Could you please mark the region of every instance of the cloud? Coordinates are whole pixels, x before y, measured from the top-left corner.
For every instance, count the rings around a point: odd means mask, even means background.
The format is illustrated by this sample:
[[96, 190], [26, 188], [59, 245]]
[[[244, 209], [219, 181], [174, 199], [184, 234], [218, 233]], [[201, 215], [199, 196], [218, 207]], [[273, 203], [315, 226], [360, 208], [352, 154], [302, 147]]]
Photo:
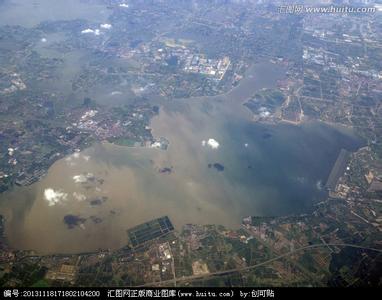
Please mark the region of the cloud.
[[87, 182], [87, 178], [86, 176], [81, 174], [82, 175], [77, 175], [73, 176], [73, 179], [75, 183], [83, 183]]
[[93, 180], [94, 178], [94, 174], [89, 172], [90, 173], [84, 174], [82, 174], [73, 176], [73, 179], [75, 183], [85, 183], [89, 180]]
[[203, 141], [202, 140], [202, 144], [203, 146], [207, 145], [211, 148], [214, 149], [218, 149], [220, 145], [215, 139], [211, 138], [209, 138], [207, 142]]
[[100, 27], [102, 29], [111, 29], [112, 27], [112, 25], [111, 24], [103, 23], [105, 24], [101, 24]]
[[47, 202], [48, 200], [48, 204], [49, 206], [53, 206], [67, 200], [67, 198], [68, 194], [58, 190], [55, 191], [55, 190], [51, 188], [48, 188], [44, 190], [44, 197]]
[[86, 29], [81, 31], [82, 34], [94, 33], [94, 30], [89, 28]]
[[87, 199], [85, 195], [81, 194], [82, 193], [73, 192], [73, 196], [76, 200], [81, 201], [83, 201]]
[[120, 4], [119, 3], [119, 7], [127, 8], [130, 6], [128, 4], [124, 3]]
[[215, 139], [211, 138], [210, 138], [207, 143], [212, 149], [217, 149], [220, 145]]
[[81, 34], [89, 34], [91, 33], [98, 36], [101, 33], [99, 29], [95, 29], [95, 30], [88, 28], [86, 29], [81, 31]]
[[204, 140], [202, 140], [202, 146], [206, 146], [206, 145], [213, 149], [215, 149], [219, 148], [220, 144], [214, 139], [213, 138], [209, 138], [207, 142]]
[[161, 142], [157, 141], [155, 143], [154, 141], [151, 145], [151, 148], [155, 148], [160, 149], [162, 146]]

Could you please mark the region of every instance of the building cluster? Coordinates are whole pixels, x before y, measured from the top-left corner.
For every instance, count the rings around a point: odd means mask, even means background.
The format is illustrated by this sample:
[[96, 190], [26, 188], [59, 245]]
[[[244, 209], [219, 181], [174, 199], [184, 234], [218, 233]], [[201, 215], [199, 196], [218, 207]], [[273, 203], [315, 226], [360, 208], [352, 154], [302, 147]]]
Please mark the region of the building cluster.
[[136, 48], [127, 50], [125, 49], [121, 49], [119, 55], [120, 57], [128, 59], [135, 58], [146, 61], [146, 65], [148, 70], [153, 68], [152, 64], [158, 65], [164, 65], [176, 70], [190, 73], [201, 74], [218, 81], [222, 80], [231, 63], [228, 56], [221, 58], [210, 58], [192, 47], [190, 47], [185, 43], [178, 43], [172, 40], [166, 40], [162, 43], [155, 42], [147, 44], [143, 44]]
[[230, 61], [228, 57], [224, 57], [223, 59], [210, 59], [206, 58], [202, 55], [191, 55], [186, 58], [184, 69], [186, 72], [195, 73], [199, 73], [217, 79], [215, 80], [220, 80], [224, 77], [225, 73], [229, 67]]
[[17, 73], [3, 73], [5, 74], [0, 73], [0, 95], [2, 94], [4, 95], [13, 93], [17, 91], [21, 91], [26, 89], [27, 87], [23, 80], [21, 79], [21, 75]]

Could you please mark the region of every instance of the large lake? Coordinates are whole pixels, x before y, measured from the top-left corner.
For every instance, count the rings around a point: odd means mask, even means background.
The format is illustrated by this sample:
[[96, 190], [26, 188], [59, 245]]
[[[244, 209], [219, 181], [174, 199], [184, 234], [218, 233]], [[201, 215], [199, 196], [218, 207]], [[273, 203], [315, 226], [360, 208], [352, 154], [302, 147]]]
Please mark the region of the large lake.
[[316, 122], [306, 122], [299, 126], [282, 124], [276, 125], [264, 125], [252, 122], [252, 114], [241, 104], [259, 88], [275, 86], [278, 80], [284, 76], [285, 71], [282, 67], [269, 63], [253, 65], [239, 86], [226, 95], [179, 100], [163, 101], [159, 115], [152, 120], [153, 135], [157, 137], [164, 136], [171, 142], [167, 151], [150, 148], [128, 148], [105, 143], [97, 144], [83, 152], [74, 154], [58, 161], [50, 168], [47, 177], [29, 187], [17, 188], [0, 196], [0, 212], [6, 216], [6, 233], [12, 247], [23, 249], [34, 249], [41, 253], [90, 251], [99, 248], [119, 248], [127, 242], [126, 229], [145, 221], [167, 214], [178, 229], [185, 223], [220, 224], [235, 228], [241, 223], [241, 218], [248, 215], [276, 216], [310, 211], [314, 203], [323, 199], [325, 192], [322, 188], [341, 149], [356, 150], [362, 143], [349, 129], [335, 128]]

